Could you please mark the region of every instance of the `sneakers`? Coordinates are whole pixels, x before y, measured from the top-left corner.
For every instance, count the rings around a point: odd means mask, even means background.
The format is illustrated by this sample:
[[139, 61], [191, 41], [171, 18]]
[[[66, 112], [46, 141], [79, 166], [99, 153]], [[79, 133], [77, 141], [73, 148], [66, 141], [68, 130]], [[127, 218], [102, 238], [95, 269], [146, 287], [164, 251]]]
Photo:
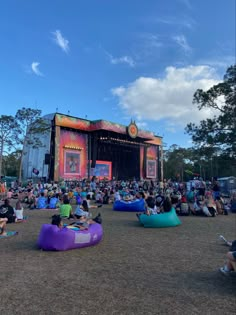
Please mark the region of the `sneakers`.
[[219, 235], [219, 239], [223, 241], [227, 244], [228, 242], [224, 237], [223, 235]]
[[223, 235], [220, 235], [219, 238], [220, 240], [224, 241], [225, 244], [229, 246], [232, 246], [232, 242], [226, 240]]
[[227, 276], [231, 273], [231, 271], [225, 270], [225, 267], [221, 267], [219, 270], [221, 273]]

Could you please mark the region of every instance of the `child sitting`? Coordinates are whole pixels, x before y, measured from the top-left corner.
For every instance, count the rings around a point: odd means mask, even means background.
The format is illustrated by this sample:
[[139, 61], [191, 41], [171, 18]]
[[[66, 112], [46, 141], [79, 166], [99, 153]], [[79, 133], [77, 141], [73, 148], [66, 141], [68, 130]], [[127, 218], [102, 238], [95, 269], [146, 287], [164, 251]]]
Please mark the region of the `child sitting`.
[[23, 211], [24, 209], [20, 201], [21, 200], [18, 200], [14, 209], [15, 217], [16, 215], [17, 220], [23, 220]]

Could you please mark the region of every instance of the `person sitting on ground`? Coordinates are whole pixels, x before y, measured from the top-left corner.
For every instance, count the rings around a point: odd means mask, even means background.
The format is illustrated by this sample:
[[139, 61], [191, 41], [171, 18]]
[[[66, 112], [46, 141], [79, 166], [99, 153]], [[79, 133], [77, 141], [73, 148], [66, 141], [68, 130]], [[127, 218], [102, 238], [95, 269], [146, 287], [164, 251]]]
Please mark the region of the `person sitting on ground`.
[[7, 235], [6, 228], [6, 224], [8, 220], [7, 218], [0, 218], [0, 236], [3, 236]]
[[115, 192], [114, 197], [114, 201], [120, 201], [121, 199], [121, 197], [118, 189], [116, 189]]
[[205, 199], [205, 206], [207, 207], [207, 211], [204, 206], [203, 208], [203, 212], [204, 210], [205, 215], [215, 217], [217, 214], [216, 209], [216, 205], [214, 200], [212, 196], [213, 195], [207, 195]]
[[10, 188], [9, 189], [7, 192], [7, 199], [11, 199], [13, 194], [13, 190], [14, 189]]
[[168, 197], [166, 197], [163, 202], [163, 208], [164, 212], [170, 212], [173, 207], [171, 201], [172, 200]]
[[192, 214], [196, 214], [194, 207], [195, 199], [195, 190], [193, 186], [189, 192], [188, 190], [187, 196], [186, 194], [189, 209]]
[[70, 204], [69, 199], [65, 197], [63, 201], [63, 203], [59, 208], [60, 212], [60, 216], [66, 218], [71, 219], [69, 218], [74, 218], [74, 216], [72, 212], [72, 206]]
[[49, 201], [49, 203], [48, 208], [50, 209], [54, 209], [58, 207], [59, 205], [59, 195], [57, 194], [53, 194]]
[[205, 200], [203, 196], [198, 196], [196, 201], [194, 203], [194, 210], [193, 214], [197, 215], [198, 216], [205, 216], [207, 212], [209, 217], [210, 215], [211, 217], [211, 215], [208, 210], [205, 204]]
[[189, 214], [189, 205], [188, 205], [186, 196], [184, 192], [183, 193], [181, 197], [180, 204], [180, 212], [179, 214], [183, 216], [188, 216]]
[[43, 209], [47, 208], [47, 199], [44, 194], [44, 192], [41, 192], [40, 196], [37, 201], [36, 208], [39, 209]]
[[173, 208], [175, 209], [177, 214], [179, 215], [180, 213], [180, 204], [178, 196], [174, 194], [172, 194], [170, 200], [171, 198], [171, 203]]
[[215, 202], [217, 214], [222, 214], [220, 215], [224, 214], [224, 203], [223, 199], [219, 196], [217, 196]]
[[225, 275], [229, 275], [231, 272], [236, 271], [236, 251], [230, 251], [226, 253], [227, 260], [224, 266], [219, 269], [221, 273], [223, 273]]
[[18, 200], [14, 209], [15, 217], [16, 215], [17, 220], [23, 220], [23, 211], [24, 209], [20, 201], [21, 200]]
[[4, 204], [0, 206], [0, 218], [8, 218], [7, 223], [12, 223], [17, 222], [17, 219], [15, 215], [13, 207], [10, 204], [10, 203], [9, 199], [5, 199]]
[[108, 191], [106, 188], [103, 195], [102, 202], [104, 204], [109, 204], [109, 196]]

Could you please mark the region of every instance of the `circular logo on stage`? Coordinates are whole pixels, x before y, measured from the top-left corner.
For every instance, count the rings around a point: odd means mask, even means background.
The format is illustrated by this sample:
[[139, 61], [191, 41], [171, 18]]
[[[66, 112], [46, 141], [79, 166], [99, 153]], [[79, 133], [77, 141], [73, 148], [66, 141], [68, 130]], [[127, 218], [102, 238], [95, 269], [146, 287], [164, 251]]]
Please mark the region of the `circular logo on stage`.
[[136, 138], [138, 134], [138, 129], [135, 123], [131, 122], [128, 127], [128, 133], [131, 138]]

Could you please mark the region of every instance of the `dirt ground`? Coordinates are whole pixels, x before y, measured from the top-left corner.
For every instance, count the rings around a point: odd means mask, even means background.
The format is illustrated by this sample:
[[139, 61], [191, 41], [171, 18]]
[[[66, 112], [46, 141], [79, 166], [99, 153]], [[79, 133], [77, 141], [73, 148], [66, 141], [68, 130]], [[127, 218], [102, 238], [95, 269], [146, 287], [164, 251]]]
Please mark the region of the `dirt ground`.
[[56, 212], [41, 210], [26, 210], [25, 214], [28, 218], [27, 222], [19, 224], [8, 224], [8, 230], [15, 230], [20, 233], [16, 236], [0, 239], [0, 279], [1, 283], [0, 296], [0, 314], [79, 314], [83, 315], [142, 314], [235, 314], [236, 304], [236, 279], [235, 275], [227, 277], [219, 273], [218, 269], [223, 265], [228, 248], [218, 240], [219, 234], [223, 234], [229, 239], [236, 239], [236, 215], [220, 216], [213, 218], [189, 217], [181, 217], [182, 225], [174, 228], [154, 229], [146, 229], [140, 226], [134, 213], [120, 212], [113, 211], [111, 205], [93, 210], [94, 216], [98, 211], [102, 212], [104, 233], [102, 242], [93, 247], [62, 252], [48, 252], [37, 249], [37, 239], [42, 223], [50, 223], [50, 216]]

